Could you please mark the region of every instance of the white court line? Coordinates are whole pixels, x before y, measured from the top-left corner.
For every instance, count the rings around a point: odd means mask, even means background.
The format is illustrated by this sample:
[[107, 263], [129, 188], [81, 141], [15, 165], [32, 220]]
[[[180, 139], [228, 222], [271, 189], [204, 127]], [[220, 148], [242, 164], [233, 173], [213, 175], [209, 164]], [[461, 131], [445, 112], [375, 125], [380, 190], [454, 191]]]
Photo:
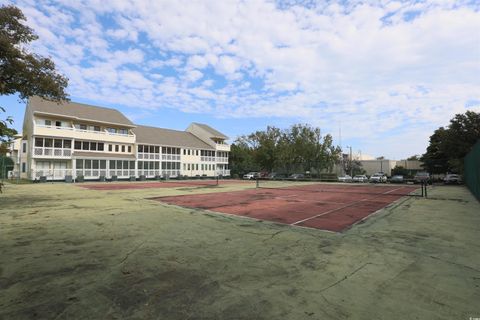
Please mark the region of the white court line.
[[291, 225], [296, 225], [302, 223], [306, 221], [311, 220], [330, 213], [349, 207], [360, 202], [369, 200], [373, 199], [378, 196], [384, 195], [398, 190], [403, 188], [405, 187], [400, 187], [395, 189], [394, 189], [374, 196], [369, 198], [366, 198], [359, 200], [353, 202], [341, 207], [327, 211], [311, 217], [300, 220], [290, 224]]

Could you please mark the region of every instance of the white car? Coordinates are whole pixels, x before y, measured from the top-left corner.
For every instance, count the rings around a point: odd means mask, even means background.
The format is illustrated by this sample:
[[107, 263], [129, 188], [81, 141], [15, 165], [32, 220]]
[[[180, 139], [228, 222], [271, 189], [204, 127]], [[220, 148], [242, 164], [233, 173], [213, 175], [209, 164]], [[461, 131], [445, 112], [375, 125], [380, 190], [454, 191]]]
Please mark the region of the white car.
[[258, 172], [250, 172], [246, 174], [243, 177], [243, 179], [250, 180], [254, 179], [259, 176]]
[[375, 183], [386, 183], [387, 181], [387, 176], [383, 173], [374, 173], [370, 178], [370, 182]]
[[346, 175], [338, 177], [338, 181], [341, 182], [352, 182], [352, 177], [349, 175]]
[[353, 177], [353, 182], [362, 182], [360, 183], [368, 182], [368, 177], [365, 175], [357, 175]]

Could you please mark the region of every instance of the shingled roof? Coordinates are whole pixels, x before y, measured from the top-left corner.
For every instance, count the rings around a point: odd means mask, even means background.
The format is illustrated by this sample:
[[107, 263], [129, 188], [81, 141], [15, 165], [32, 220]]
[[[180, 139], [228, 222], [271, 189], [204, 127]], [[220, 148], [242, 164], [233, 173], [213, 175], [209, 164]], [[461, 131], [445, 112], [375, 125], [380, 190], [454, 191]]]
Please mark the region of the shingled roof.
[[136, 142], [140, 144], [150, 144], [166, 146], [183, 147], [202, 149], [214, 150], [214, 148], [208, 144], [198, 138], [194, 135], [189, 132], [160, 128], [145, 126], [138, 125], [133, 130], [136, 136]]
[[201, 128], [211, 134], [212, 139], [213, 138], [227, 139], [229, 138], [220, 132], [205, 124], [197, 123], [192, 123], [195, 125]]
[[34, 113], [38, 113], [51, 114], [74, 118], [81, 120], [85, 120], [123, 125], [130, 127], [135, 125], [118, 110], [109, 108], [94, 106], [73, 102], [65, 102], [59, 103], [46, 100], [36, 96], [29, 99], [29, 106]]

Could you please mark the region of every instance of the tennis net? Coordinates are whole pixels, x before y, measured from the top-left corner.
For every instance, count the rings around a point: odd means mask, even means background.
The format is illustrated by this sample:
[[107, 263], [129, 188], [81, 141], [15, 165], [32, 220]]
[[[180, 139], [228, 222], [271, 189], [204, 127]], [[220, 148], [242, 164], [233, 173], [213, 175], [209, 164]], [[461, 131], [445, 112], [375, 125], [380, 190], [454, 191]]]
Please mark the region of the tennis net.
[[402, 184], [395, 185], [389, 184], [353, 184], [331, 183], [324, 183], [316, 181], [298, 181], [276, 180], [257, 180], [257, 187], [263, 189], [290, 190], [311, 193], [319, 193], [323, 192], [332, 193], [362, 194], [375, 195], [385, 195], [408, 196], [423, 196], [421, 189], [422, 186]]

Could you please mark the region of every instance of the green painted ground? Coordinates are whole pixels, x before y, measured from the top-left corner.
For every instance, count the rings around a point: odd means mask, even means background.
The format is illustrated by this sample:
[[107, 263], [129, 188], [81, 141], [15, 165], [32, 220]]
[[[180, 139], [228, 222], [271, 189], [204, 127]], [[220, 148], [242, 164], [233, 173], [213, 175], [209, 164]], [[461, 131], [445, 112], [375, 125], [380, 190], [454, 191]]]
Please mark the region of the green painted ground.
[[231, 186], [219, 188], [150, 189], [131, 191], [92, 191], [65, 184], [7, 185], [5, 193], [0, 195], [0, 319], [315, 319], [467, 319], [480, 316], [480, 205], [464, 187], [434, 187], [429, 193], [431, 199], [406, 199], [342, 234], [297, 228], [168, 206], [143, 198], [186, 193], [228, 191], [253, 186]]

